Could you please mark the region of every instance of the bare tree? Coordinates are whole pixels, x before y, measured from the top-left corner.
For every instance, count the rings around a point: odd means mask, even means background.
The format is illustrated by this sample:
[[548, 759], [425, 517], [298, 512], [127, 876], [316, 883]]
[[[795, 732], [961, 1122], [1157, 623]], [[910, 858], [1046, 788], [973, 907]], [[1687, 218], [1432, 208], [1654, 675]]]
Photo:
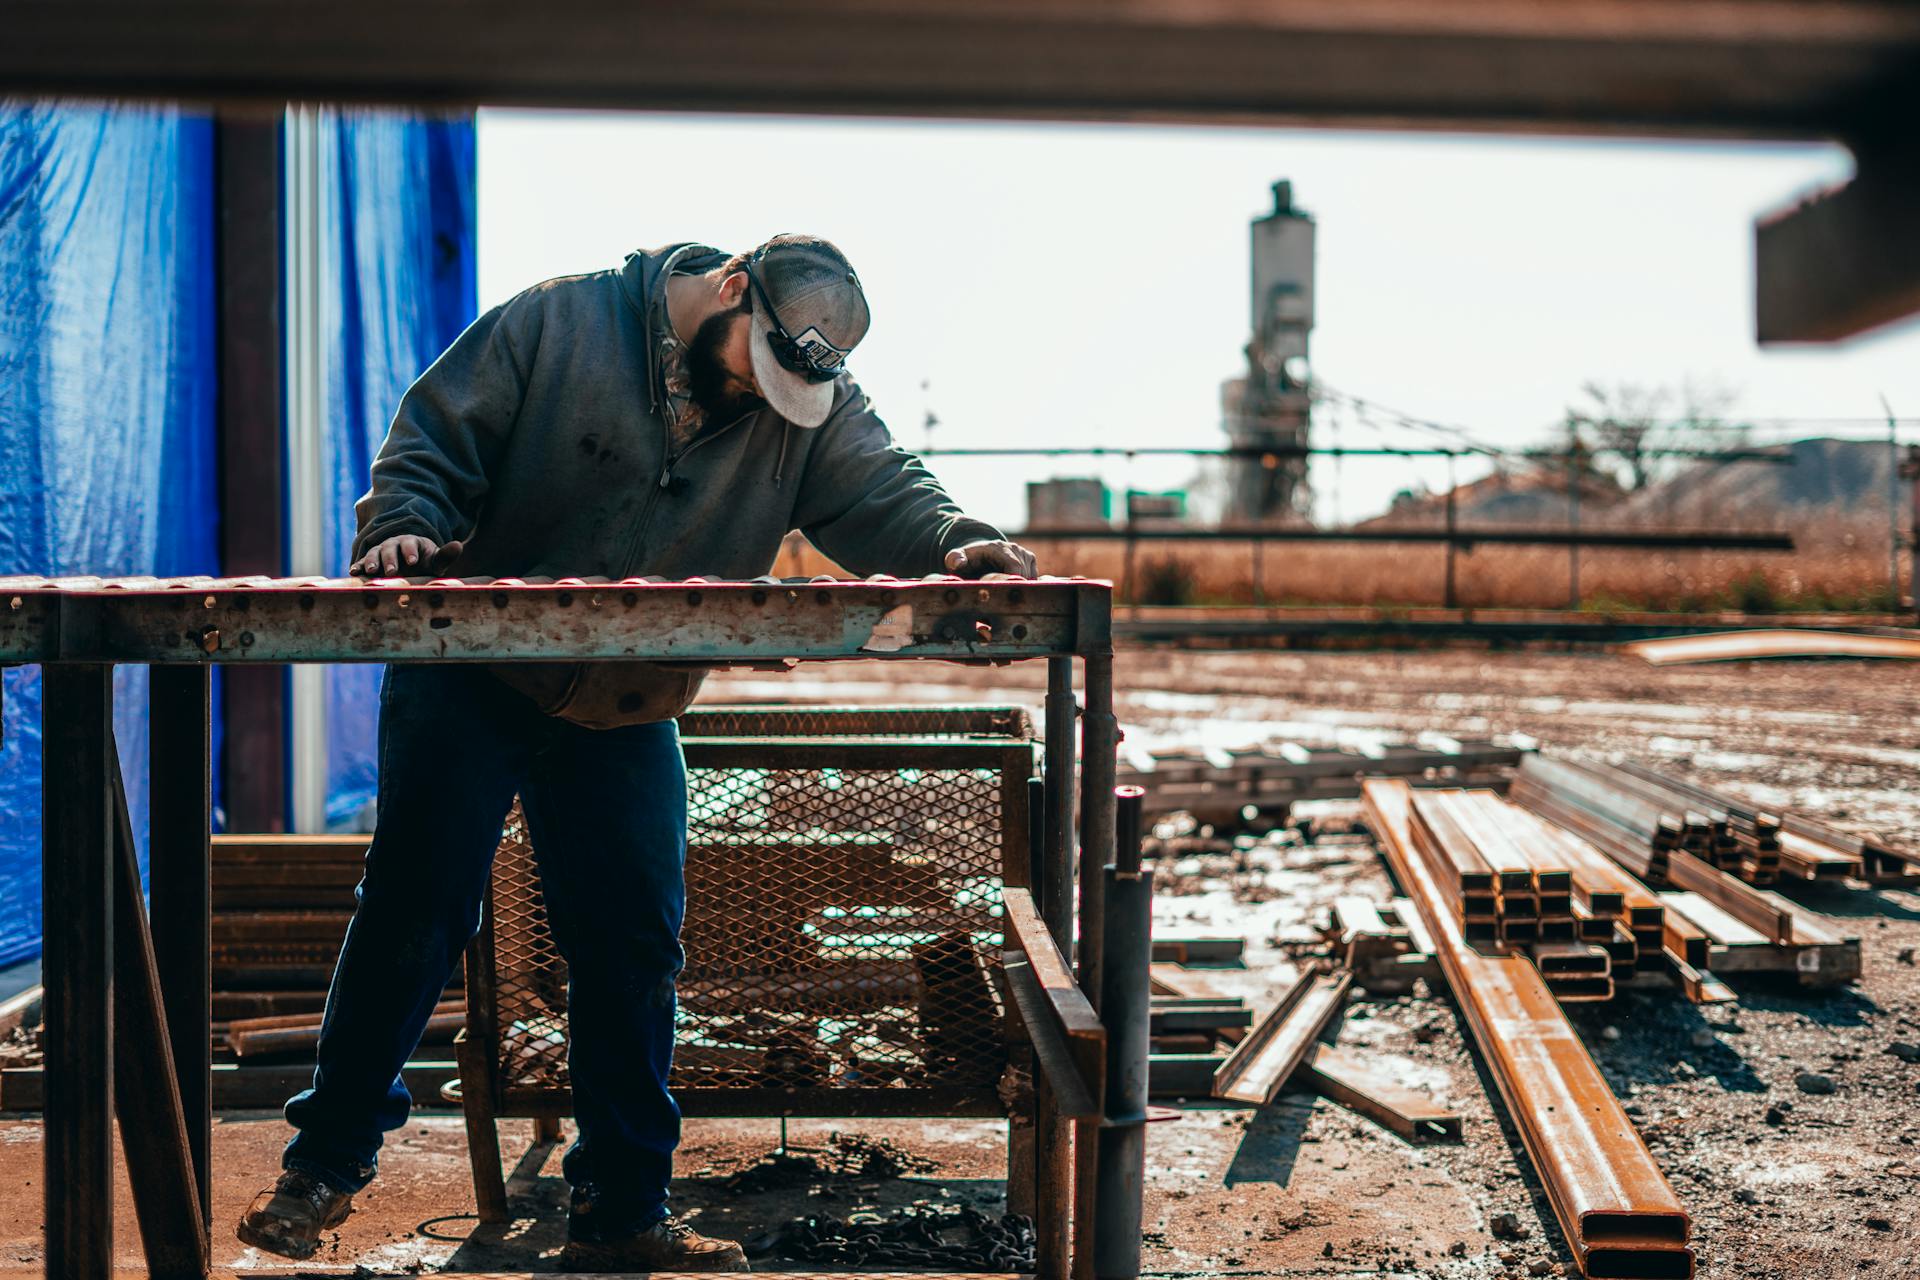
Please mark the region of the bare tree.
[[1663, 455], [1665, 450], [1734, 447], [1744, 442], [1746, 428], [1727, 422], [1725, 415], [1738, 398], [1736, 393], [1724, 386], [1687, 380], [1678, 388], [1589, 381], [1580, 388], [1585, 402], [1568, 408], [1562, 428], [1571, 447], [1591, 449], [1595, 464], [1612, 471], [1628, 492], [1644, 490], [1671, 470], [1674, 459]]

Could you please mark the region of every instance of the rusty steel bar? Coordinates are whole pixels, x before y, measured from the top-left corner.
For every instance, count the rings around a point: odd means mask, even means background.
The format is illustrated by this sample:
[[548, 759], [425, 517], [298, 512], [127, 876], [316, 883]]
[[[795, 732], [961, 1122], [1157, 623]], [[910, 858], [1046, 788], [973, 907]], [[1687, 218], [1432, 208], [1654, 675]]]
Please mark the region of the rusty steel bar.
[[1435, 1104], [1431, 1099], [1369, 1069], [1368, 1065], [1349, 1050], [1314, 1042], [1293, 1076], [1295, 1081], [1400, 1135], [1410, 1143], [1464, 1140], [1460, 1115]]
[[[1620, 771], [1671, 791], [1696, 798], [1696, 802], [1726, 810], [1734, 819], [1757, 828], [1770, 818], [1774, 821], [1783, 856], [1801, 864], [1808, 878], [1843, 878], [1851, 872], [1869, 878], [1904, 879], [1920, 866], [1920, 853], [1895, 848], [1883, 838], [1864, 838], [1830, 828], [1798, 813], [1773, 814], [1729, 794], [1698, 783], [1676, 779], [1659, 770], [1629, 761], [1616, 766]], [[1880, 868], [1871, 865], [1876, 858], [1894, 865]]]
[[1836, 633], [1789, 630], [1758, 630], [1693, 636], [1676, 636], [1627, 642], [1622, 649], [1653, 665], [1800, 657], [1899, 660], [1920, 659], [1920, 638], [1850, 633]]
[[1271, 1103], [1309, 1055], [1321, 1033], [1342, 1007], [1353, 979], [1352, 970], [1341, 969], [1331, 973], [1306, 973], [1283, 995], [1278, 1005], [1233, 1048], [1214, 1076], [1214, 1097], [1261, 1106]]
[[1036, 1243], [1036, 1275], [1039, 1280], [1066, 1280], [1070, 1263], [1071, 1233], [1072, 1165], [1071, 1126], [1061, 1113], [1051, 1081], [1037, 1072], [1034, 1087], [1036, 1190], [1034, 1212]]
[[0, 578], [0, 662], [99, 661], [194, 663], [360, 662], [639, 659], [697, 662], [936, 657], [985, 660], [1053, 657], [1111, 649], [1100, 620], [1110, 612], [1111, 585], [1077, 579], [968, 581], [944, 575], [933, 579], [841, 581], [801, 579], [748, 581], [360, 579], [99, 579]]
[[1082, 988], [1076, 984], [1067, 960], [1052, 939], [1028, 890], [1009, 888], [1003, 891], [1007, 948], [1004, 957], [1010, 971], [1018, 967], [1014, 993], [1041, 1067], [1053, 1084], [1061, 1113], [1071, 1118], [1097, 1118], [1104, 1089], [1107, 1033]]
[[1410, 787], [1396, 779], [1365, 784], [1366, 812], [1382, 851], [1425, 922], [1453, 992], [1546, 1189], [1576, 1261], [1589, 1280], [1683, 1280], [1694, 1272], [1688, 1216], [1539, 974], [1523, 956], [1483, 956], [1468, 946], [1443, 894], [1436, 872], [1413, 838]]

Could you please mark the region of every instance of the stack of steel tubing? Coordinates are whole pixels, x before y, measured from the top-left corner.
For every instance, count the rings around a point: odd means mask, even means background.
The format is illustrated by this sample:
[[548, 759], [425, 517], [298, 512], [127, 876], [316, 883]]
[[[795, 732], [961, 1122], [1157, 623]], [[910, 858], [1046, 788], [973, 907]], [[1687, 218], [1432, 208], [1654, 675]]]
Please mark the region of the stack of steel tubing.
[[[1418, 841], [1423, 855], [1433, 860], [1439, 883], [1448, 905], [1460, 923], [1463, 936], [1470, 942], [1502, 942], [1500, 898], [1496, 874], [1448, 809], [1436, 803], [1415, 804], [1411, 808], [1412, 838]], [[1434, 800], [1434, 792], [1415, 793], [1423, 800]]]
[[1603, 783], [1674, 813], [1703, 814], [1711, 837], [1707, 853], [1699, 855], [1710, 864], [1759, 886], [1776, 883], [1783, 864], [1779, 820], [1773, 815], [1724, 803], [1722, 798], [1685, 785], [1678, 785], [1637, 766], [1617, 766], [1588, 762], [1568, 762]]
[[1723, 798], [1694, 788], [1671, 786], [1657, 776], [1647, 776], [1641, 770], [1592, 762], [1557, 759], [1552, 763], [1584, 777], [1586, 807], [1612, 813], [1617, 823], [1644, 815], [1643, 806], [1652, 806], [1681, 827], [1680, 847], [1714, 868], [1733, 874], [1762, 887], [1776, 882], [1783, 866], [1780, 821], [1772, 815], [1725, 804]]
[[1691, 819], [1671, 813], [1664, 807], [1613, 786], [1571, 762], [1534, 755], [1524, 760], [1508, 795], [1589, 841], [1651, 885], [1665, 885], [1672, 853], [1702, 851], [1711, 854], [1711, 832], [1705, 815], [1697, 814]]
[[1516, 869], [1530, 876], [1539, 920], [1538, 940], [1542, 942], [1568, 942], [1576, 940], [1576, 926], [1572, 908], [1572, 876], [1566, 865], [1555, 860], [1550, 850], [1530, 840], [1534, 832], [1516, 822], [1522, 813], [1493, 791], [1480, 789], [1456, 793], [1447, 801], [1489, 862], [1503, 869]]
[[[1677, 908], [1681, 903], [1663, 894], [1663, 939], [1666, 958], [1690, 999], [1724, 999], [1715, 980], [1701, 970], [1710, 955], [1716, 968], [1767, 969], [1794, 973], [1805, 984], [1853, 981], [1861, 973], [1858, 939], [1844, 934], [1833, 922], [1769, 890], [1741, 879], [1678, 847], [1668, 853], [1666, 886], [1709, 904], [1716, 918], [1706, 921]], [[1616, 838], [1621, 826], [1597, 820], [1592, 813], [1560, 800], [1564, 792], [1534, 783], [1515, 786], [1514, 797], [1540, 815], [1584, 837], [1621, 867], [1644, 878], [1645, 850]], [[1593, 785], [1578, 793], [1590, 802], [1605, 789], [1593, 774], [1568, 768], [1561, 761], [1530, 757], [1521, 776], [1556, 777], [1561, 771]], [[1737, 954], [1723, 954], [1728, 939], [1718, 923], [1729, 918], [1750, 934]], [[1623, 795], [1623, 805], [1639, 805], [1637, 796]], [[1594, 829], [1603, 832], [1600, 839], [1587, 834]]]
[[1654, 1160], [1531, 962], [1519, 955], [1481, 955], [1466, 943], [1446, 881], [1453, 868], [1425, 853], [1415, 834], [1412, 789], [1400, 780], [1368, 780], [1362, 790], [1369, 821], [1394, 872], [1417, 907], [1455, 997], [1542, 1180], [1578, 1266], [1589, 1280], [1683, 1280], [1694, 1272], [1689, 1219]]
[[1555, 864], [1547, 843], [1523, 825], [1526, 816], [1491, 791], [1423, 790], [1416, 792], [1413, 808], [1417, 837], [1444, 859], [1442, 865], [1456, 865], [1469, 854], [1493, 868], [1496, 901], [1495, 930], [1497, 942], [1532, 949], [1543, 979], [1558, 998], [1570, 1001], [1595, 1001], [1613, 998], [1612, 953], [1576, 940], [1576, 921], [1572, 911], [1571, 876], [1564, 864]]
[[1770, 834], [1780, 872], [1797, 879], [1816, 880], [1863, 879], [1872, 882], [1901, 882], [1911, 880], [1920, 856], [1906, 857], [1884, 844], [1841, 833], [1798, 814], [1774, 814], [1727, 794], [1633, 761], [1617, 766], [1619, 771], [1698, 802], [1723, 808], [1736, 825], [1736, 832], [1754, 831], [1756, 842]]
[[1662, 954], [1667, 923], [1665, 910], [1653, 892], [1588, 840], [1517, 806], [1512, 806], [1511, 821], [1529, 833], [1529, 845], [1553, 850], [1549, 856], [1570, 868], [1573, 879], [1575, 907], [1583, 919], [1581, 940], [1596, 942], [1608, 948], [1618, 970], [1652, 971], [1663, 967]]

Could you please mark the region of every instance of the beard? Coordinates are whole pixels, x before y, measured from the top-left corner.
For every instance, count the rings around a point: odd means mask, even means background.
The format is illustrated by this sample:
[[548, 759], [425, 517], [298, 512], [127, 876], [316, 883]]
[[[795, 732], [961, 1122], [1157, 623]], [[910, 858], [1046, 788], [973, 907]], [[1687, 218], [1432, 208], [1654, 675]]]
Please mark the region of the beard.
[[709, 316], [699, 327], [687, 349], [688, 394], [710, 423], [717, 426], [731, 422], [764, 406], [764, 399], [739, 387], [723, 363], [721, 356], [736, 324], [747, 323], [749, 312], [743, 307]]

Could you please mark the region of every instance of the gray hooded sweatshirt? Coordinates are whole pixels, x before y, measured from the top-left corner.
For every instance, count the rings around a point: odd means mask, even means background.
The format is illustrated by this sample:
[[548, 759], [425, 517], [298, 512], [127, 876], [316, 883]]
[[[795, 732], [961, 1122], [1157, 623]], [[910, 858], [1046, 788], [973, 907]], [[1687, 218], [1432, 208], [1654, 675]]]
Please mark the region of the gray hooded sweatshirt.
[[[546, 281], [480, 316], [408, 390], [372, 467], [371, 489], [358, 502], [354, 558], [402, 533], [465, 543], [449, 577], [755, 578], [770, 571], [785, 535], [796, 529], [853, 574], [915, 576], [942, 571], [946, 552], [969, 542], [1005, 536], [992, 526], [966, 516], [916, 457], [900, 449], [851, 376], [839, 377], [831, 416], [817, 429], [798, 428], [767, 407], [732, 422], [712, 422], [676, 452], [661, 408], [665, 390], [650, 322], [674, 247], [631, 255], [621, 269]], [[549, 714], [597, 728], [672, 718], [693, 701], [704, 671], [649, 663], [503, 664], [493, 670]], [[705, 272], [729, 255], [694, 245], [675, 269]]]

